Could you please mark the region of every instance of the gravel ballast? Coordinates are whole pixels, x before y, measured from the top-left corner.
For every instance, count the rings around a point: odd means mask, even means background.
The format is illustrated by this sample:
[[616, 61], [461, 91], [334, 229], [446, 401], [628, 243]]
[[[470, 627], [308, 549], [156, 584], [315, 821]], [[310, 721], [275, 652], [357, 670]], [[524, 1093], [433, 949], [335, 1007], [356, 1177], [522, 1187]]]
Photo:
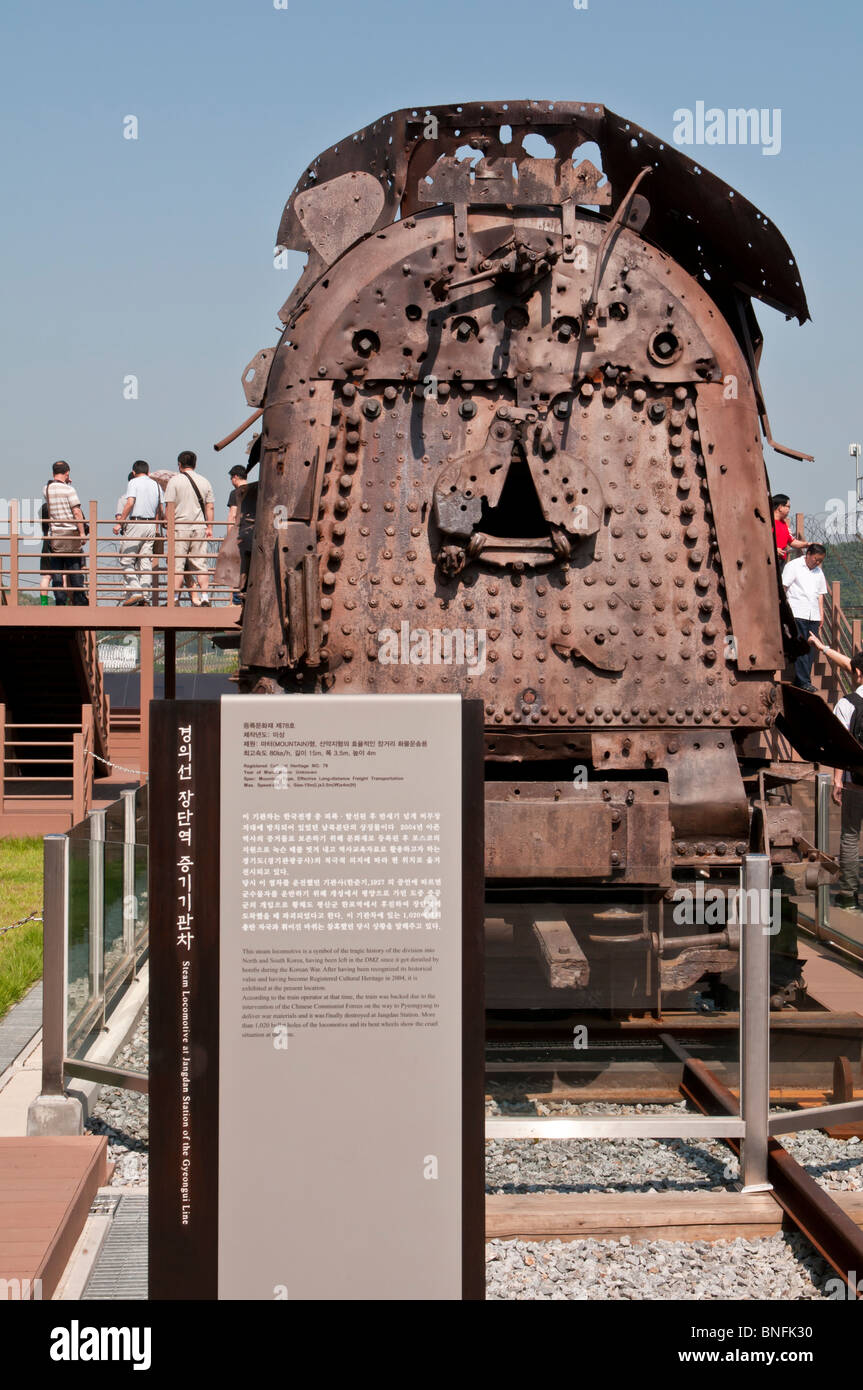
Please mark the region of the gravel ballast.
[[[109, 1158], [116, 1166], [111, 1181], [113, 1185], [146, 1187], [148, 1180], [149, 1105], [147, 1095], [115, 1087], [103, 1086], [86, 1125], [88, 1132], [108, 1137]], [[148, 1032], [148, 1010], [144, 1009], [132, 1036], [116, 1057], [114, 1064], [123, 1069], [146, 1073], [149, 1061]]]
[[[732, 1189], [738, 1177], [738, 1162], [721, 1140], [647, 1139], [496, 1140], [486, 1144], [486, 1173], [489, 1192], [525, 1193], [552, 1190], [567, 1192], [719, 1191]], [[863, 1142], [832, 1139], [817, 1130], [780, 1136], [793, 1157], [827, 1190], [863, 1191]], [[570, 1101], [529, 1103], [499, 1099], [487, 1101], [486, 1115], [513, 1115], [600, 1116], [685, 1113], [688, 1107], [684, 1100], [674, 1104], [630, 1105], [592, 1102], [583, 1106]]]
[[613, 1242], [586, 1240], [570, 1242], [490, 1241], [486, 1248], [487, 1299], [494, 1301], [511, 1300], [674, 1300], [697, 1301], [738, 1300], [807, 1300], [824, 1298], [823, 1285], [833, 1274], [802, 1236], [791, 1234], [753, 1240], [740, 1239], [712, 1243], [652, 1241], [632, 1244], [627, 1236]]

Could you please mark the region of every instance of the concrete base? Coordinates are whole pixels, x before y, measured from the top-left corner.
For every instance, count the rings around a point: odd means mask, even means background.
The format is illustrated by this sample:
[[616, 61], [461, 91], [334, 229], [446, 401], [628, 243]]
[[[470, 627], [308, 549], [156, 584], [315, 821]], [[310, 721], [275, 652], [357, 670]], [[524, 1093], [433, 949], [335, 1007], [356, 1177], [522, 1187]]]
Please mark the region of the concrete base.
[[27, 1115], [27, 1136], [79, 1136], [83, 1134], [83, 1108], [79, 1099], [71, 1096], [40, 1095], [29, 1104]]

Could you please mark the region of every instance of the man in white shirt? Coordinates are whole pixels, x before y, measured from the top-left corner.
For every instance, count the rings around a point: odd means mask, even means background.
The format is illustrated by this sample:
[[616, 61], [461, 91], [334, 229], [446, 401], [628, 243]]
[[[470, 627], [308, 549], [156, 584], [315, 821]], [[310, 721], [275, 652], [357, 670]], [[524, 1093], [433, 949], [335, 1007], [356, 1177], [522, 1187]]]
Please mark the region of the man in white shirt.
[[821, 565], [827, 549], [819, 543], [808, 544], [804, 555], [787, 563], [782, 571], [782, 582], [797, 626], [798, 634], [807, 641], [807, 649], [795, 662], [795, 686], [812, 692], [811, 673], [815, 650], [808, 642], [810, 634], [817, 635], [823, 619], [823, 601], [828, 589]]
[[[863, 821], [863, 782], [857, 784], [852, 778], [852, 774], [841, 769], [834, 769], [832, 795], [834, 802], [841, 805], [840, 872], [836, 903], [847, 910], [860, 911], [857, 900], [859, 889], [859, 845], [861, 825]], [[863, 650], [851, 656], [852, 682], [855, 688], [853, 694], [839, 699], [834, 710], [835, 716], [859, 741], [863, 741]], [[858, 726], [854, 733], [855, 718]]]
[[[207, 594], [209, 575], [207, 564], [207, 543], [213, 536], [212, 525], [214, 518], [214, 494], [210, 482], [196, 473], [196, 455], [190, 451], [182, 451], [178, 457], [179, 473], [171, 476], [165, 489], [165, 504], [174, 502], [175, 550], [174, 601], [178, 601], [185, 573], [193, 606], [210, 606]], [[196, 602], [192, 580], [197, 581], [201, 596]]]
[[164, 516], [161, 490], [157, 482], [149, 476], [149, 465], [141, 459], [134, 463], [123, 506], [114, 529], [114, 534], [123, 536], [120, 558], [120, 565], [124, 571], [127, 593], [120, 606], [147, 605], [146, 592], [151, 591], [153, 549], [158, 529], [157, 524]]

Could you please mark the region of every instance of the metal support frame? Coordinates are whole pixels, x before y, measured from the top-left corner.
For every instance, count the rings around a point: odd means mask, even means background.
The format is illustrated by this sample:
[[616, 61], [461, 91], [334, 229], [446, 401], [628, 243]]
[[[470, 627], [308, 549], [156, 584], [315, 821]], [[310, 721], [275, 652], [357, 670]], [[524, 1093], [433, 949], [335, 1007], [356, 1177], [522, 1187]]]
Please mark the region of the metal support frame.
[[79, 1098], [65, 1093], [63, 1068], [67, 1018], [69, 840], [66, 835], [44, 836], [43, 948], [44, 954], [42, 1061], [42, 1086], [40, 1094], [29, 1103], [27, 1114], [26, 1131], [28, 1136], [77, 1136], [83, 1133], [83, 1108]]
[[770, 905], [771, 862], [768, 855], [745, 855], [742, 862], [741, 928], [741, 989], [740, 1026], [741, 1112], [744, 1123], [741, 1164], [742, 1188], [744, 1192], [768, 1189], [767, 1164], [769, 1107], [770, 1099], [769, 1074], [770, 938], [771, 934]]
[[135, 874], [136, 790], [132, 788], [122, 791], [121, 796], [124, 806], [123, 882], [123, 929], [124, 953], [134, 958], [135, 948], [135, 935], [137, 915], [137, 904], [135, 888]]
[[575, 1118], [554, 1116], [502, 1117], [488, 1117], [485, 1126], [486, 1139], [661, 1138], [710, 1138], [743, 1137], [745, 1125], [740, 1116], [715, 1118], [674, 1112], [670, 1115], [652, 1114], [630, 1117], [595, 1117]]
[[90, 992], [93, 997], [102, 997], [101, 1016], [101, 1026], [104, 1027], [105, 1016], [104, 999], [104, 913], [105, 811], [92, 811], [88, 816], [90, 833], [89, 852], [89, 976]]
[[[815, 844], [817, 849], [825, 853], [829, 853], [829, 813], [832, 782], [832, 773], [819, 771], [816, 775], [815, 800]], [[816, 887], [816, 940], [829, 926], [829, 883]]]
[[68, 920], [69, 843], [67, 835], [52, 834], [44, 837], [43, 938], [43, 1026], [42, 1049], [42, 1094], [46, 1096], [60, 1096], [64, 1095], [63, 1070], [67, 1026]]
[[824, 1125], [831, 1126], [853, 1122], [859, 1119], [861, 1123], [861, 1135], [863, 1135], [863, 1101], [850, 1101], [809, 1108], [805, 1110], [778, 1114], [770, 1116], [768, 1127], [769, 1135], [798, 1132], [804, 1129], [818, 1128]]
[[105, 1064], [93, 1062], [83, 1059], [68, 1059], [64, 1060], [64, 1072], [66, 1076], [118, 1087], [142, 1094], [148, 1094], [148, 1073], [139, 1073]]

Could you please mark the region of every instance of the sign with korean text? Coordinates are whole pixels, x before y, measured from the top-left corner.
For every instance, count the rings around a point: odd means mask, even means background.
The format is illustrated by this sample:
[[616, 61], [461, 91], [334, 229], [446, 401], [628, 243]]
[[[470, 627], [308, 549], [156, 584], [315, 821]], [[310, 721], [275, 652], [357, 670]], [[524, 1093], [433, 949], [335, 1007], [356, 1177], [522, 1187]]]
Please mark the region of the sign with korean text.
[[453, 1299], [482, 1296], [482, 709], [451, 696], [235, 696], [220, 703], [169, 702], [153, 706], [153, 738], [174, 754], [152, 778], [154, 861], [150, 869], [154, 992], [162, 993], [162, 1035], [153, 1039], [151, 1090], [151, 1296], [235, 1299]]

